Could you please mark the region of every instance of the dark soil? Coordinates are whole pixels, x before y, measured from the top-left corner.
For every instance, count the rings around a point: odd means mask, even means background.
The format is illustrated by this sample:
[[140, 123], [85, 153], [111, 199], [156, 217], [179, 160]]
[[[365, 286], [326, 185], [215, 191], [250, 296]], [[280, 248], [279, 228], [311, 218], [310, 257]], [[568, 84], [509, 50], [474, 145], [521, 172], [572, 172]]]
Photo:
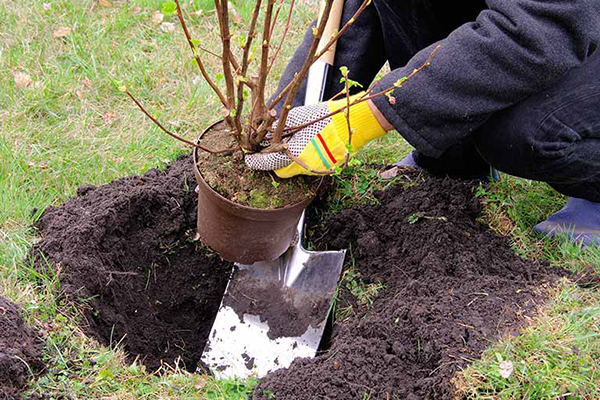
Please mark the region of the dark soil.
[[375, 300], [371, 308], [361, 306], [348, 290], [349, 282], [343, 284], [337, 310], [351, 311], [353, 317], [338, 322], [333, 331], [330, 349], [315, 359], [296, 360], [289, 369], [277, 371], [264, 379], [255, 390], [255, 399], [295, 399], [398, 399], [453, 399], [452, 379], [455, 373], [480, 356], [481, 352], [502, 335], [516, 332], [523, 320], [523, 315], [534, 311], [537, 304], [544, 301], [542, 290], [543, 283], [552, 281], [562, 273], [547, 266], [522, 260], [511, 251], [507, 239], [497, 236], [476, 220], [481, 208], [473, 194], [473, 183], [428, 177], [422, 184], [407, 187], [397, 186], [378, 194], [380, 205], [344, 210], [326, 222], [326, 232], [317, 232], [313, 237], [320, 238], [316, 247], [334, 249], [351, 248], [355, 264], [363, 284], [382, 282], [386, 287]]
[[195, 370], [221, 300], [232, 265], [221, 261], [220, 257], [194, 240], [197, 206], [191, 156], [183, 156], [163, 171], [154, 169], [141, 176], [130, 176], [100, 187], [86, 186], [78, 189], [78, 196], [59, 207], [49, 207], [36, 224], [43, 238], [32, 250], [37, 267], [45, 267], [41, 253], [60, 271], [61, 287], [67, 297], [78, 302], [85, 311], [87, 332], [107, 344], [121, 343], [132, 359], [138, 356], [144, 364], [153, 370], [161, 366], [161, 361], [173, 365], [179, 357], [188, 370]]
[[[269, 209], [274, 209], [298, 203], [313, 197], [320, 178], [301, 176], [290, 179], [280, 179], [273, 173], [266, 173], [262, 171], [253, 171], [246, 168], [242, 158], [242, 153], [238, 152], [232, 155], [214, 154], [198, 150], [198, 167], [203, 177], [210, 186], [221, 195], [239, 204], [256, 208]], [[227, 130], [227, 125], [222, 121], [204, 135], [200, 143], [207, 148], [213, 150], [221, 150], [233, 147], [236, 143]]]
[[312, 293], [287, 287], [282, 288], [280, 282], [272, 280], [258, 279], [250, 277], [247, 270], [236, 271], [237, 276], [232, 280], [227, 295], [224, 300], [224, 305], [230, 306], [236, 313], [242, 322], [244, 314], [258, 315], [262, 322], [268, 322], [269, 327], [268, 336], [272, 340], [282, 337], [297, 337], [303, 335], [311, 325], [314, 329], [323, 321], [331, 302], [331, 296], [321, 293]]
[[43, 344], [34, 330], [24, 324], [21, 314], [21, 308], [4, 298], [0, 297], [0, 400], [16, 400], [21, 398], [20, 393], [25, 389], [27, 382], [31, 377], [31, 372], [36, 373], [40, 372], [44, 366], [41, 360], [41, 351]]

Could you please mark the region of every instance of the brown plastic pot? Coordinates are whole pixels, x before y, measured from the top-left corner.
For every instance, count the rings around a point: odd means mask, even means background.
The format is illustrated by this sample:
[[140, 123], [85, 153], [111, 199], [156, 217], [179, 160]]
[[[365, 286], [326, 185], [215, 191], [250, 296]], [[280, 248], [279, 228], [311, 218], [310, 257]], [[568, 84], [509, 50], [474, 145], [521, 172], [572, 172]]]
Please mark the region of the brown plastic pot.
[[[259, 209], [237, 204], [222, 196], [211, 188], [204, 180], [197, 166], [197, 149], [193, 151], [194, 165], [194, 171], [198, 186], [198, 207], [197, 230], [204, 243], [220, 254], [223, 259], [242, 264], [249, 264], [259, 261], [267, 261], [276, 259], [288, 249], [296, 233], [296, 227], [303, 211], [313, 198], [285, 207], [271, 210]], [[219, 123], [218, 121], [203, 132], [200, 138]]]

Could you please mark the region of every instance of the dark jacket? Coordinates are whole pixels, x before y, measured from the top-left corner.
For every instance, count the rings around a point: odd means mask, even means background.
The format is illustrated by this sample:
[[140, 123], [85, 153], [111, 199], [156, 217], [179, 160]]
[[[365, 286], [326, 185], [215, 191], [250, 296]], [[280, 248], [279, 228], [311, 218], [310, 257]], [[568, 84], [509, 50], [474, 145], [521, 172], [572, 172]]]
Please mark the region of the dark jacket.
[[[395, 105], [391, 105], [386, 97], [379, 98], [374, 102], [388, 120], [408, 141], [425, 155], [435, 157], [485, 123], [491, 115], [551, 86], [567, 71], [584, 63], [597, 48], [600, 38], [600, 0], [486, 0], [487, 8], [481, 11], [475, 20], [459, 26], [445, 38], [424, 48], [411, 58], [406, 66], [393, 70], [377, 84], [376, 89], [384, 89], [422, 64], [437, 45], [441, 45], [430, 66], [401, 88], [394, 91]], [[382, 13], [390, 13], [389, 6], [394, 1], [376, 1], [375, 5], [382, 21], [386, 18]]]
[[[437, 45], [441, 45], [430, 66], [394, 93], [395, 105], [391, 105], [386, 97], [376, 98], [375, 103], [391, 124], [416, 148], [425, 155], [436, 157], [484, 124], [491, 115], [549, 87], [567, 71], [583, 64], [596, 49], [600, 40], [600, 0], [469, 0], [462, 2], [443, 0], [375, 0], [338, 42], [334, 69], [325, 96], [332, 96], [340, 90], [338, 67], [348, 66], [352, 78], [367, 87], [387, 60], [393, 69], [376, 85], [376, 89], [387, 88], [422, 64]], [[308, 29], [303, 42], [288, 65], [279, 85], [279, 91], [289, 82], [302, 63], [312, 37], [312, 29]], [[343, 21], [349, 20], [363, 0], [346, 0]], [[305, 90], [303, 86], [293, 105], [301, 105]]]

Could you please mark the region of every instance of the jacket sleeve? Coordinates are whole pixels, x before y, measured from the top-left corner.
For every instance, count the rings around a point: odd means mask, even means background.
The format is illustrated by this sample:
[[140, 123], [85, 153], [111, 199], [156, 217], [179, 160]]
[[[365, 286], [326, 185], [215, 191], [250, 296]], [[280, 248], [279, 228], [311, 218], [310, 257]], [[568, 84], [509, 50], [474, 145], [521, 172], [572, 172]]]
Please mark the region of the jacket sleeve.
[[567, 71], [584, 63], [597, 47], [600, 36], [600, 0], [486, 0], [488, 9], [481, 12], [475, 21], [461, 26], [451, 33], [447, 38], [424, 49], [415, 55], [406, 66], [395, 70], [385, 76], [376, 86], [375, 91], [390, 87], [400, 78], [409, 75], [412, 70], [422, 65], [436, 46], [441, 45], [430, 66], [393, 92], [394, 105], [384, 96], [375, 99], [374, 103], [392, 125], [416, 148], [427, 156], [437, 157], [454, 144], [485, 123], [491, 115], [549, 87]]

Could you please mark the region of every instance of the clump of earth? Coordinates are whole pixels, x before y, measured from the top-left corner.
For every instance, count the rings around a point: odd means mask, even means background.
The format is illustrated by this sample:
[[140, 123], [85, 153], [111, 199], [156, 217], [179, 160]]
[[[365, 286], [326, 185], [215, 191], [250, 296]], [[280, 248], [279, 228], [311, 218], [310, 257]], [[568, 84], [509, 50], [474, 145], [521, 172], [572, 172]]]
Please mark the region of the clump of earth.
[[7, 299], [0, 296], [0, 400], [16, 400], [21, 398], [20, 394], [26, 388], [28, 380], [32, 378], [32, 374], [38, 374], [44, 367], [41, 357], [41, 351], [43, 344], [34, 330], [26, 325], [22, 317], [21, 308]]

